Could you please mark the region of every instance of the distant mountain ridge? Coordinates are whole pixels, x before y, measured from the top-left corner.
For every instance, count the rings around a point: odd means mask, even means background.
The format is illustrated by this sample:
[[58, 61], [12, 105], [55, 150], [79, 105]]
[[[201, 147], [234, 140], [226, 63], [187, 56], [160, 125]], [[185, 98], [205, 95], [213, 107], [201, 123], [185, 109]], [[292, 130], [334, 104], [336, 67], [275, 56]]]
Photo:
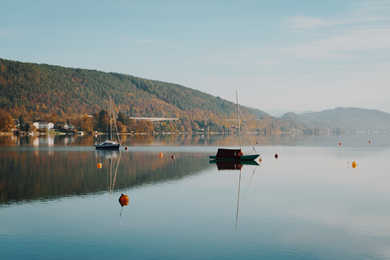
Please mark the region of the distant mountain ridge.
[[348, 130], [386, 130], [390, 129], [390, 114], [379, 110], [348, 107], [340, 107], [333, 109], [329, 109], [318, 112], [308, 112], [299, 114], [291, 113], [287, 113], [282, 116], [281, 119], [288, 120], [293, 120], [304, 125], [307, 128], [330, 128], [334, 129], [338, 128]]

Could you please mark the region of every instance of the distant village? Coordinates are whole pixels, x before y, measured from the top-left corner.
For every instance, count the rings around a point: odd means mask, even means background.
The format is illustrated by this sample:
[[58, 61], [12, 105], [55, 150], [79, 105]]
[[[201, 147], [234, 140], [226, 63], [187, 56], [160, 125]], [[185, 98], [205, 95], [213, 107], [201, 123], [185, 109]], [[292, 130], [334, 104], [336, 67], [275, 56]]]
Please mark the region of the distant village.
[[[140, 135], [149, 134], [182, 134], [186, 133], [197, 134], [231, 134], [236, 132], [237, 128], [234, 121], [225, 126], [220, 126], [210, 121], [205, 121], [189, 120], [171, 117], [125, 117], [119, 113], [119, 117], [111, 122], [113, 130], [121, 134]], [[24, 121], [23, 117], [16, 119], [12, 119], [12, 123], [8, 124], [8, 128], [3, 128], [0, 132], [1, 135], [18, 135], [22, 136], [57, 135], [99, 135], [104, 134], [110, 131], [109, 126], [109, 118], [99, 115], [84, 115], [78, 119], [63, 121], [55, 121], [35, 120], [28, 122]], [[267, 136], [275, 134], [277, 135], [284, 134], [296, 135], [303, 134], [302, 130], [296, 129], [289, 129], [288, 132], [284, 129], [274, 129], [267, 127], [259, 129], [249, 130], [245, 124], [241, 124], [241, 129], [248, 133]], [[310, 134], [320, 133], [317, 131], [305, 130], [305, 133]]]
[[[76, 126], [69, 122], [58, 122], [36, 121], [32, 122], [31, 127], [27, 124], [21, 124], [19, 120], [14, 120], [14, 127], [7, 132], [1, 132], [0, 135], [27, 135], [31, 136], [50, 135], [81, 135], [79, 136], [88, 135], [99, 135], [104, 134], [109, 131], [101, 131], [95, 130], [91, 131], [87, 131], [80, 126]], [[318, 128], [311, 129], [290, 129], [290, 131], [284, 133], [290, 135], [302, 135], [323, 136], [349, 134], [365, 134], [368, 132], [356, 130], [352, 131], [346, 131], [340, 128], [332, 129], [326, 128], [322, 129]], [[145, 128], [138, 131], [134, 130], [129, 132], [117, 131], [121, 134], [154, 134], [161, 133], [166, 134], [185, 133], [178, 131], [170, 131], [156, 132], [156, 124], [160, 125], [170, 121], [177, 121], [177, 118], [164, 118], [132, 117], [131, 120], [137, 121], [145, 123], [146, 122], [153, 126], [150, 133], [147, 128]], [[263, 131], [247, 131], [247, 133], [257, 135], [280, 135], [280, 132], [272, 133], [272, 130], [263, 129]], [[218, 134], [218, 132], [211, 132], [207, 129], [202, 128], [197, 130], [189, 132], [194, 133], [199, 133]], [[233, 131], [222, 132], [222, 134], [229, 134], [234, 132], [234, 128]], [[94, 116], [90, 115], [91, 119]], [[379, 133], [377, 130], [375, 133]]]
[[[114, 117], [110, 118], [107, 112], [103, 110], [95, 114], [85, 114], [70, 119], [62, 120], [57, 117], [52, 117], [56, 120], [24, 120], [23, 116], [19, 116], [16, 120], [11, 114], [0, 109], [0, 135], [32, 136], [47, 135], [91, 135], [95, 136], [104, 134], [110, 132], [110, 124], [112, 130], [120, 134], [138, 135], [179, 134], [237, 134], [237, 129], [236, 122], [231, 120], [227, 120], [221, 124], [215, 121], [207, 119], [203, 120], [191, 120], [191, 118], [159, 117], [137, 117], [126, 115], [120, 112]], [[291, 136], [300, 135], [327, 136], [331, 135], [358, 134], [389, 133], [389, 130], [347, 130], [339, 128], [309, 128], [300, 126], [284, 124], [289, 121], [280, 121], [268, 118], [261, 121], [250, 120], [241, 122], [241, 132], [246, 134], [266, 136], [277, 135], [287, 135]]]
[[10, 132], [16, 135], [35, 135], [58, 134], [65, 134], [63, 135], [69, 134], [71, 135], [76, 133], [83, 134], [82, 131], [78, 131], [75, 126], [70, 123], [63, 122], [59, 122], [35, 121], [31, 124], [27, 124], [23, 125], [18, 121], [20, 120], [15, 120], [14, 126]]
[[[108, 127], [102, 131], [102, 129], [98, 130], [98, 126], [96, 130], [90, 127], [86, 127], [82, 122], [78, 121], [74, 125], [69, 121], [64, 122], [62, 121], [55, 122], [43, 121], [38, 120], [31, 123], [26, 123], [22, 120], [18, 119], [13, 119], [13, 125], [6, 132], [2, 132], [2, 134], [27, 135], [33, 135], [31, 136], [40, 135], [73, 135], [75, 134], [80, 135], [91, 134], [96, 135], [105, 133], [107, 131], [108, 133]], [[142, 121], [141, 125], [145, 125], [145, 121], [146, 122], [155, 129], [156, 127], [153, 125], [160, 124], [166, 124], [166, 122], [170, 122], [180, 120], [177, 118], [169, 118], [147, 117], [129, 117], [129, 121], [136, 121], [140, 122]], [[117, 130], [119, 124], [120, 128], [120, 133], [126, 133], [122, 130], [129, 130], [120, 123], [116, 122], [115, 121]], [[86, 117], [93, 120], [95, 116], [91, 115], [87, 115]], [[149, 132], [145, 128], [140, 131], [142, 133]], [[135, 128], [134, 130], [127, 133], [135, 134]], [[112, 127], [115, 128], [114, 124]]]

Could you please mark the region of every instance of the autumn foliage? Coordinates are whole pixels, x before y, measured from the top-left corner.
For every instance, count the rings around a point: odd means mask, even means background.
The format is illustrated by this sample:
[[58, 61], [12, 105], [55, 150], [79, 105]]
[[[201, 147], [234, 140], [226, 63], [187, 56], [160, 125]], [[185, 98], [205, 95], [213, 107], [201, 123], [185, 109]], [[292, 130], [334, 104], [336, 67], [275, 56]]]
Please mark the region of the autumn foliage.
[[[93, 70], [67, 68], [42, 64], [25, 63], [0, 59], [0, 107], [3, 111], [3, 117], [8, 119], [2, 120], [3, 128], [10, 128], [9, 114], [16, 119], [22, 116], [26, 122], [31, 123], [35, 120], [43, 120], [53, 122], [70, 122], [79, 129], [89, 132], [96, 130], [101, 131], [107, 131], [107, 111], [109, 97], [111, 97], [116, 105], [116, 111], [118, 115], [118, 127], [120, 132], [143, 132], [150, 133], [154, 131], [163, 132], [207, 132], [234, 132], [236, 113], [235, 115], [236, 105], [229, 101], [189, 88], [175, 84], [139, 78], [133, 76], [115, 73], [106, 73]], [[260, 110], [248, 108], [241, 106], [242, 128], [263, 132], [268, 128], [280, 131], [281, 123]], [[177, 121], [164, 121], [160, 123], [153, 123], [149, 121], [130, 120], [129, 117], [162, 117], [177, 118]]]

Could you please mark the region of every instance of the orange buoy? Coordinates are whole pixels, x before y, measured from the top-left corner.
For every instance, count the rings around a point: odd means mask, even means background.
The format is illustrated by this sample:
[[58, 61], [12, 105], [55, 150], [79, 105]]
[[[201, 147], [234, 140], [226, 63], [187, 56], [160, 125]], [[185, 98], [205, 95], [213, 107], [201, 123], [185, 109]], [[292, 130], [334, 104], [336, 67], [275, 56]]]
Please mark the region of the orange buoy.
[[100, 169], [102, 168], [102, 163], [97, 163], [97, 168]]
[[164, 155], [161, 151], [159, 154], [159, 158], [163, 158], [164, 156]]
[[274, 155], [275, 159], [278, 159], [278, 154], [277, 153]]
[[352, 168], [356, 168], [357, 166], [357, 165], [356, 161], [352, 161]]
[[122, 193], [119, 199], [119, 202], [122, 207], [125, 206], [127, 206], [129, 202], [129, 197], [127, 195], [123, 194]]

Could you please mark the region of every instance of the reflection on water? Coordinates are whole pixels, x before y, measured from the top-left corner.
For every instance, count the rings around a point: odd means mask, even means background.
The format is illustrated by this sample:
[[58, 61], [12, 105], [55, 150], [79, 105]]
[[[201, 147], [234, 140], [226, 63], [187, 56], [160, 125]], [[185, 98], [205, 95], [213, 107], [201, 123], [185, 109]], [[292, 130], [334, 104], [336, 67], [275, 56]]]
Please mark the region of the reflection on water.
[[[51, 147], [0, 147], [0, 224], [0, 259], [294, 259], [389, 259], [390, 223], [390, 179], [388, 161], [390, 150], [388, 145], [379, 143], [377, 138], [375, 146], [368, 146], [367, 140], [360, 146], [347, 145], [350, 140], [343, 140], [343, 146], [339, 147], [333, 138], [326, 146], [297, 146], [262, 146], [257, 149], [262, 155], [261, 165], [225, 164], [209, 164], [208, 155], [215, 154], [216, 147], [195, 146], [157, 147], [133, 147], [121, 152], [99, 152], [87, 147], [67, 147], [62, 145]], [[128, 195], [128, 202], [122, 199], [123, 208], [119, 199], [121, 193]], [[359, 162], [357, 168], [351, 168], [351, 161]], [[275, 152], [280, 155], [277, 161], [274, 157]]]
[[[103, 168], [103, 165], [108, 165], [104, 168], [107, 168], [107, 176], [108, 180], [107, 183], [108, 187], [108, 191], [112, 192], [114, 190], [116, 182], [118, 170], [121, 158], [122, 152], [118, 151], [113, 151], [97, 150], [96, 152], [98, 161], [99, 161], [97, 165], [100, 166], [99, 169]], [[104, 163], [102, 162], [105, 161]]]
[[[239, 229], [238, 228], [239, 211], [240, 205], [240, 198], [241, 182], [243, 166], [246, 165], [253, 167], [252, 174], [250, 175], [251, 181], [253, 177], [259, 164], [255, 161], [247, 161], [225, 160], [210, 160], [209, 163], [212, 164], [216, 164], [218, 171], [227, 171], [234, 172], [238, 173], [237, 197], [236, 205], [235, 226], [235, 230]], [[249, 172], [245, 173], [249, 175]]]
[[239, 170], [245, 165], [259, 166], [259, 163], [256, 161], [255, 160], [251, 161], [245, 161], [227, 160], [218, 161], [216, 160], [210, 160], [209, 163], [212, 164], [216, 164], [218, 170]]
[[[174, 161], [168, 157], [160, 158], [157, 153], [139, 152], [95, 151], [64, 151], [58, 152], [33, 150], [35, 151], [0, 151], [0, 165], [1, 169], [0, 180], [0, 203], [8, 203], [27, 200], [55, 198], [65, 196], [93, 193], [106, 190], [111, 191], [145, 184], [165, 181], [180, 178], [184, 176], [193, 174], [208, 166], [204, 157], [200, 154], [185, 154], [177, 153]], [[100, 170], [98, 163], [103, 164]]]
[[235, 227], [236, 231], [238, 227], [238, 223], [239, 209], [240, 195], [241, 181], [241, 174], [242, 172], [240, 168], [239, 177], [238, 189], [237, 196], [237, 207], [236, 214]]

